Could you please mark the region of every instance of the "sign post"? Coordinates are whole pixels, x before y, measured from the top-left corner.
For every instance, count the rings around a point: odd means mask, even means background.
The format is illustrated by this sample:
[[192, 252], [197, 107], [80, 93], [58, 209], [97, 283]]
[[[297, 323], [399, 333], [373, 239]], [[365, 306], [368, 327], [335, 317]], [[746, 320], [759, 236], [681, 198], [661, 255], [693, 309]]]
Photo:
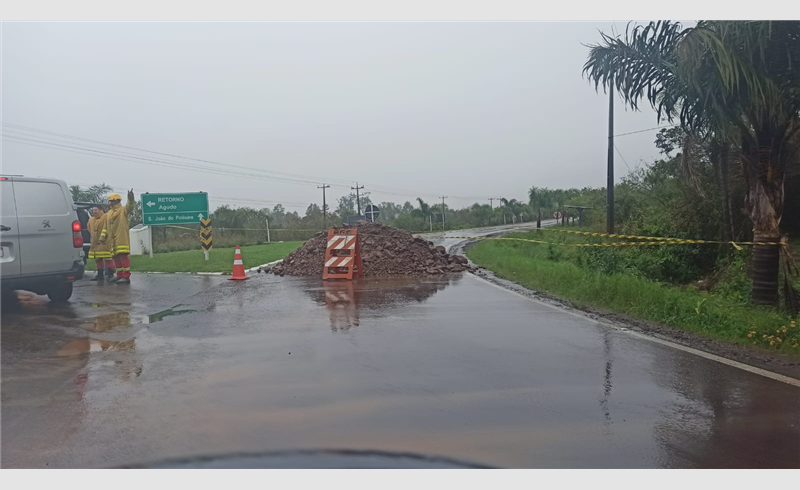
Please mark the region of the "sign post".
[[188, 224], [199, 224], [201, 220], [209, 218], [208, 203], [208, 195], [204, 192], [157, 194], [145, 193], [141, 195], [142, 202], [143, 224], [149, 226]]
[[208, 208], [208, 195], [204, 192], [194, 192], [192, 193], [145, 193], [141, 195], [143, 219], [143, 224], [150, 227], [150, 252], [152, 258], [152, 227], [164, 225], [201, 224], [201, 245], [204, 251], [205, 260], [209, 259], [208, 251], [212, 249], [211, 223]]
[[370, 222], [374, 222], [376, 218], [378, 218], [380, 211], [378, 207], [372, 204], [371, 204], [366, 207], [365, 211], [365, 215], [368, 219]]
[[211, 219], [202, 219], [201, 222], [201, 246], [204, 252], [205, 260], [208, 261], [209, 259], [209, 252], [213, 247], [213, 241], [212, 232]]
[[149, 255], [152, 260], [153, 257], [153, 253], [154, 255], [153, 248], [153, 228], [148, 226], [148, 230], [149, 250]]

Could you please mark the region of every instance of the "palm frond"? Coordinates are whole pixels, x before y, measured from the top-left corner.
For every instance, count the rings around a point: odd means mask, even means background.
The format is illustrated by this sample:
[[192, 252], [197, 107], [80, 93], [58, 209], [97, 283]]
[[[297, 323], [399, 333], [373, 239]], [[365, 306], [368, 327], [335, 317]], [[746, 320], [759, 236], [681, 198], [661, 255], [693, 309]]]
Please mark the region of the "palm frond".
[[675, 48], [683, 36], [683, 29], [679, 23], [668, 21], [659, 21], [643, 26], [628, 27], [624, 39], [609, 36], [601, 33], [602, 43], [590, 46], [590, 54], [583, 68], [583, 73], [594, 85], [597, 90], [601, 84], [605, 89], [614, 87], [632, 109], [638, 109], [642, 99], [646, 99], [658, 112], [659, 119], [664, 118], [671, 120], [674, 115], [679, 99], [680, 82], [677, 78], [676, 68]]

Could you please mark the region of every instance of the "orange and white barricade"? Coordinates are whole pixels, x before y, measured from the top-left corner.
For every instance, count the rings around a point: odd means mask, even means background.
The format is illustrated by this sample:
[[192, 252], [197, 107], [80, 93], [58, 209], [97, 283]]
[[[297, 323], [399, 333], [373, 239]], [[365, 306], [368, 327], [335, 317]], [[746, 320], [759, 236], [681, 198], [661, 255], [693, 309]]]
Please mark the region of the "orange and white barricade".
[[355, 229], [329, 229], [328, 236], [323, 273], [323, 280], [336, 279], [343, 279], [352, 280], [354, 276], [363, 276], [363, 266], [360, 251], [360, 245], [358, 237], [358, 231]]

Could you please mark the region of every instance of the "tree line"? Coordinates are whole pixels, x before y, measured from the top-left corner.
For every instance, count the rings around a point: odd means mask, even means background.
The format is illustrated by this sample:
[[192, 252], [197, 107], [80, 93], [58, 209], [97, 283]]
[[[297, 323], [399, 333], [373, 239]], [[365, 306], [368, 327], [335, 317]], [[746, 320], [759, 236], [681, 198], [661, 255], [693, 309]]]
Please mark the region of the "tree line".
[[[616, 92], [634, 110], [643, 102], [656, 110], [658, 119], [678, 124], [684, 136], [678, 144], [682, 147], [682, 178], [700, 194], [704, 159], [708, 160], [718, 184], [724, 236], [731, 237], [736, 233], [732, 170], [738, 166], [744, 189], [742, 204], [755, 240], [762, 242], [781, 241], [787, 175], [797, 167], [800, 144], [800, 21], [699, 21], [694, 27], [684, 28], [679, 22], [659, 21], [627, 28], [624, 37], [601, 34], [602, 41], [592, 46], [583, 72], [596, 87]], [[752, 270], [752, 300], [758, 304], [775, 305], [779, 296], [779, 247], [758, 245], [753, 251]], [[800, 301], [785, 274], [783, 283], [785, 298], [800, 307]], [[784, 269], [791, 269], [791, 254], [783, 253]], [[697, 145], [705, 147], [698, 156]]]

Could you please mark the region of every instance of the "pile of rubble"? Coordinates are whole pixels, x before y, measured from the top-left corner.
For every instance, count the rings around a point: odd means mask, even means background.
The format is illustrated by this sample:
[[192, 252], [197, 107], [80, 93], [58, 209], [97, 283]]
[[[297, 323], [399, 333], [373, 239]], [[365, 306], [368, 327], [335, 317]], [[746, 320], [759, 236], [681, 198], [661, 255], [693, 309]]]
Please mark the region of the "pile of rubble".
[[[435, 246], [430, 242], [413, 236], [406, 231], [376, 223], [363, 223], [358, 226], [361, 253], [365, 276], [411, 275], [441, 274], [449, 272], [473, 271], [466, 257], [446, 253], [445, 247]], [[283, 261], [266, 270], [278, 275], [305, 276], [322, 275], [327, 239], [327, 232], [321, 232], [309, 240], [301, 247], [287, 256]]]

